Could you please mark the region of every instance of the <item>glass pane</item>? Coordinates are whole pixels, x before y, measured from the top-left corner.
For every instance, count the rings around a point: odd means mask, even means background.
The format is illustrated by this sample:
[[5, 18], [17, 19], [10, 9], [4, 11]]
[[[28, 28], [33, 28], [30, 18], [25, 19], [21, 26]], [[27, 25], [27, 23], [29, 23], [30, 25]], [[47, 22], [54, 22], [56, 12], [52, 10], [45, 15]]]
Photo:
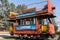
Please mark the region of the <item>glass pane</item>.
[[47, 19], [44, 19], [44, 25], [47, 25]]
[[38, 18], [38, 23], [41, 24], [47, 25], [47, 19], [42, 19]]
[[44, 24], [43, 19], [38, 18], [38, 22], [39, 24], [43, 24], [43, 22]]
[[20, 25], [28, 25], [35, 24], [35, 18], [31, 18], [29, 19], [21, 19], [20, 21]]
[[26, 19], [26, 25], [30, 25], [30, 19]]

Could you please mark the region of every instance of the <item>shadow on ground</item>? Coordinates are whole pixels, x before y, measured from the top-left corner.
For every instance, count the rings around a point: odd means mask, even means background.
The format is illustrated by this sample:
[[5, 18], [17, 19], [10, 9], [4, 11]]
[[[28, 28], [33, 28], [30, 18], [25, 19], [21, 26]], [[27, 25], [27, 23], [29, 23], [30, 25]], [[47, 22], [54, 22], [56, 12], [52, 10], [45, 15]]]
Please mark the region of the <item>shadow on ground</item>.
[[0, 35], [0, 38], [3, 38], [5, 40], [31, 40], [29, 39], [25, 39], [14, 36], [2, 35]]
[[[6, 40], [32, 40], [30, 39], [25, 38], [27, 39], [25, 39], [13, 36], [4, 35], [0, 35], [0, 37], [5, 39]], [[34, 38], [34, 40], [35, 40], [35, 39]], [[36, 38], [36, 40], [37, 40], [37, 39]]]
[[[0, 35], [0, 38], [2, 38], [6, 40], [21, 40], [23, 39], [15, 36], [5, 35]], [[55, 38], [57, 38], [59, 36], [57, 35]], [[60, 38], [58, 39], [60, 40]], [[30, 40], [29, 38], [28, 40]]]

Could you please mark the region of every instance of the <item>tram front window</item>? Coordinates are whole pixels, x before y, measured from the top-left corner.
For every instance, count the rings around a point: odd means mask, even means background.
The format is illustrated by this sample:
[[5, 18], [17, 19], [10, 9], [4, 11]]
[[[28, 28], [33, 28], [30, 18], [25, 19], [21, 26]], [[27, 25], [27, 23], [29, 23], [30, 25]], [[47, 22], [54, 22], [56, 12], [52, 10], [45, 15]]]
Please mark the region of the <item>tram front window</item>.
[[43, 25], [47, 25], [47, 19], [42, 19], [38, 18], [38, 23]]
[[43, 33], [46, 33], [47, 31], [47, 19], [42, 19], [38, 18], [38, 23], [41, 24], [41, 29]]

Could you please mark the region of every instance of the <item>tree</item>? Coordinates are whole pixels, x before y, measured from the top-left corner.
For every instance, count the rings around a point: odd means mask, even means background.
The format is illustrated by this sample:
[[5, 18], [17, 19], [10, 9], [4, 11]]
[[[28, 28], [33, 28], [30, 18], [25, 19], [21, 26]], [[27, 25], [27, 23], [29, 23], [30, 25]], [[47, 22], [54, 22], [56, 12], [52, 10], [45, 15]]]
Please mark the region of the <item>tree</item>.
[[2, 15], [6, 15], [3, 17], [7, 17], [8, 15], [8, 13], [7, 13], [9, 5], [8, 0], [1, 0], [2, 10], [1, 8], [2, 12]]
[[23, 11], [27, 9], [27, 7], [24, 3], [21, 7], [22, 9], [21, 10]]
[[3, 4], [7, 3], [9, 1], [7, 0], [0, 0]]
[[53, 17], [52, 20], [52, 21], [55, 27], [55, 31], [59, 30], [58, 29], [58, 27]]
[[16, 4], [12, 3], [10, 5], [10, 11], [15, 11], [15, 5]]
[[16, 8], [16, 12], [21, 14], [22, 12], [23, 11], [27, 9], [27, 6], [24, 4], [20, 5], [19, 4]]
[[[9, 10], [10, 10], [10, 6], [8, 0], [0, 0], [1, 2], [1, 10], [0, 10], [2, 14], [0, 14], [0, 15], [5, 18], [1, 19], [0, 22], [2, 20], [2, 22], [0, 23], [4, 24], [5, 27], [6, 25], [6, 29], [8, 27], [8, 23], [7, 20], [9, 13], [8, 9]], [[3, 19], [4, 19], [4, 20], [3, 21]]]

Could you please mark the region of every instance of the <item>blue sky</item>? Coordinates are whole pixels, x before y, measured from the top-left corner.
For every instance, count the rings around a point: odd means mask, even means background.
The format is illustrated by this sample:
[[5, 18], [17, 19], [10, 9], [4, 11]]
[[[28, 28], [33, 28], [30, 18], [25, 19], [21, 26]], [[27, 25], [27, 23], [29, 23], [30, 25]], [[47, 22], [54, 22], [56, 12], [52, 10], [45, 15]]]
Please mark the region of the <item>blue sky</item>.
[[43, 0], [37, 0], [39, 1], [35, 0], [7, 0], [11, 3], [14, 2], [12, 3], [16, 4], [16, 6], [20, 4], [29, 4], [38, 2], [45, 1]]
[[[60, 30], [60, 0], [51, 0], [52, 4], [54, 5], [56, 9], [55, 8], [54, 13], [57, 17], [56, 16], [55, 20], [59, 27], [58, 29]], [[27, 4], [35, 3], [43, 1], [47, 1], [45, 0], [8, 0], [11, 4], [13, 2], [16, 6], [20, 4], [24, 4], [29, 5]], [[39, 7], [42, 8], [43, 4], [39, 5], [33, 5], [35, 6], [34, 7], [37, 6], [38, 9]], [[32, 5], [27, 7], [33, 7]]]

